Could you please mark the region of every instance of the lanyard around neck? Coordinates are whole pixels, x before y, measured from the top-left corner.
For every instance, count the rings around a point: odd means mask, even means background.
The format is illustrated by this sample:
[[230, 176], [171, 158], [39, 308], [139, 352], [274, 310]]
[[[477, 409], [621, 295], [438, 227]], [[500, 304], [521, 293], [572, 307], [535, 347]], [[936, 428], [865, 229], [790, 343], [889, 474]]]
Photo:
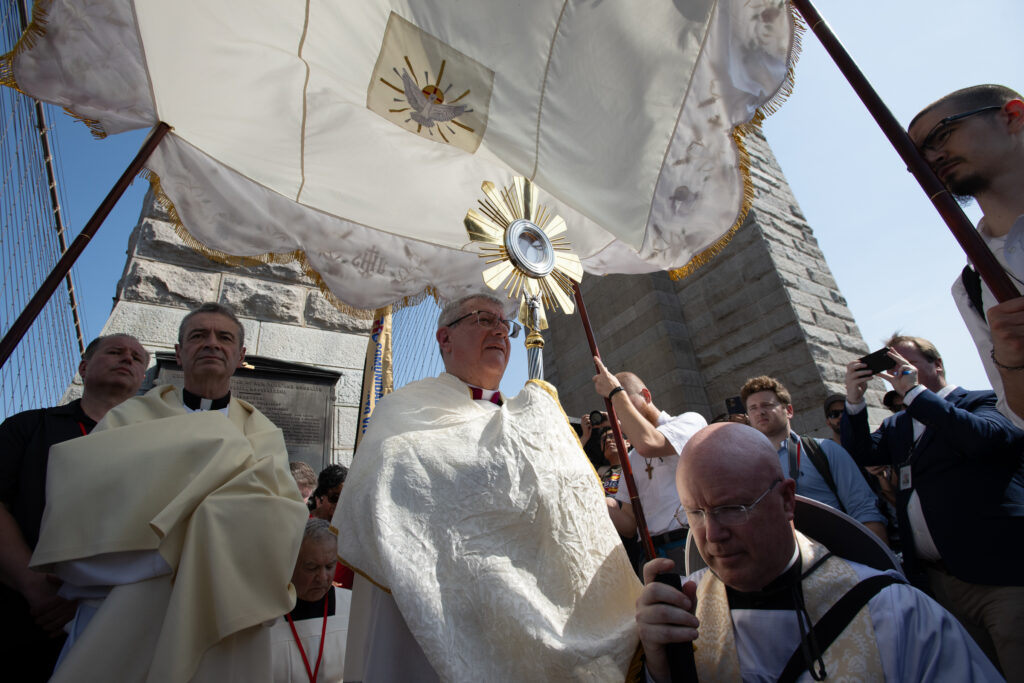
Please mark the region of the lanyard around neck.
[[304, 649], [290, 613], [285, 616], [289, 624], [309, 678], [310, 683], [315, 683], [318, 673], [322, 658], [327, 625], [329, 600], [327, 594], [324, 597], [324, 612], [322, 630], [318, 656], [316, 661], [315, 668], [311, 670], [306, 653]]

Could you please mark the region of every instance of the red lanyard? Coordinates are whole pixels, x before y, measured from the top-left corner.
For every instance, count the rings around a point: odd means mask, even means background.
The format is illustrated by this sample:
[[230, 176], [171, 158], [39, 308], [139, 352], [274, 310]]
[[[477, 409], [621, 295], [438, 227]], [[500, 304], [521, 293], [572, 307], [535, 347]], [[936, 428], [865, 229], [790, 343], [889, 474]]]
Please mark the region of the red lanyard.
[[88, 435], [88, 433], [83, 422], [79, 421], [78, 423], [82, 432], [83, 435]]
[[324, 595], [324, 613], [322, 630], [319, 651], [315, 668], [311, 670], [307, 657], [296, 629], [292, 618], [290, 614], [285, 616], [290, 626], [311, 683], [315, 683], [318, 673], [323, 653], [327, 622], [328, 614], [328, 596]]

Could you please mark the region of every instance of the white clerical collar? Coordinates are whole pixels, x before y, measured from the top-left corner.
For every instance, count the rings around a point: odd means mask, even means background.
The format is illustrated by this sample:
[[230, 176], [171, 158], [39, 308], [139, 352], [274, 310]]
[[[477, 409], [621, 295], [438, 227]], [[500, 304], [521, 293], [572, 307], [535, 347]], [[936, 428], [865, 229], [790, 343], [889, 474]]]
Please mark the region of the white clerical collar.
[[191, 392], [186, 389], [182, 389], [182, 393], [183, 405], [188, 413], [201, 412], [214, 410], [219, 411], [227, 417], [231, 395], [230, 391], [224, 396], [215, 399], [211, 399], [200, 396]]

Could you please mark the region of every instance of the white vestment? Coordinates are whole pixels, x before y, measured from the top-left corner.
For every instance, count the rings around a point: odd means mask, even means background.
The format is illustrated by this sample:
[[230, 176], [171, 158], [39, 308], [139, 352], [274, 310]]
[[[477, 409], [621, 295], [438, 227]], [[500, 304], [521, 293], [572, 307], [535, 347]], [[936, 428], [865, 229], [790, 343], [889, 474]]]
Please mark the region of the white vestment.
[[601, 485], [549, 384], [533, 381], [501, 407], [471, 399], [467, 386], [452, 375], [443, 375], [408, 385], [381, 400], [353, 462], [333, 521], [339, 532], [339, 558], [379, 588], [356, 580], [346, 668], [346, 681], [420, 680], [469, 681], [622, 681], [638, 642], [634, 620], [635, 600], [641, 588], [609, 518]]
[[[922, 592], [906, 584], [898, 583], [883, 588], [869, 601], [866, 608], [848, 626], [823, 657], [829, 680], [848, 680], [843, 673], [856, 680], [901, 682], [946, 681], [961, 683], [999, 681], [1004, 680], [955, 618]], [[697, 583], [698, 618], [702, 619], [695, 644], [700, 680], [741, 680], [747, 683], [767, 683], [776, 681], [799, 643], [800, 633], [795, 610], [751, 609], [728, 609], [723, 589], [716, 605], [708, 582], [722, 583], [706, 567], [687, 578]], [[855, 583], [883, 572], [834, 556], [803, 581], [803, 593], [809, 615], [814, 622]], [[796, 532], [805, 572], [828, 550]], [[806, 670], [797, 680], [808, 683], [814, 680]], [[811, 578], [821, 579], [819, 588], [808, 588]]]
[[[316, 679], [316, 683], [339, 683], [342, 679], [348, 629], [349, 613], [352, 595], [348, 589], [332, 587], [335, 597], [335, 614], [327, 617], [323, 650]], [[282, 617], [271, 627], [271, 641], [274, 683], [309, 683], [309, 675], [287, 618]], [[324, 631], [323, 618], [310, 618], [293, 622], [303, 647], [310, 670], [316, 669], [316, 663], [321, 644], [321, 635]]]
[[46, 509], [31, 566], [81, 581], [89, 576], [101, 583], [115, 581], [117, 585], [93, 586], [104, 599], [55, 672], [52, 681], [104, 681], [162, 683], [235, 680], [270, 681], [269, 623], [293, 608], [295, 597], [290, 581], [308, 513], [287, 465], [287, 453], [281, 431], [249, 404], [232, 398], [227, 417], [218, 411], [187, 414], [178, 391], [166, 384], [113, 408], [90, 435], [54, 447], [50, 454]]

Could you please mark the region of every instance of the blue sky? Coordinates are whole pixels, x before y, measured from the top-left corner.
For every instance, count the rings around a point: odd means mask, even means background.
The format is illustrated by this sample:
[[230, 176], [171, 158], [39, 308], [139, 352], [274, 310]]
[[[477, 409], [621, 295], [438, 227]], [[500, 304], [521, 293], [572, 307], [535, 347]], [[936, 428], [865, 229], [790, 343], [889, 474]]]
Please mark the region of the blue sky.
[[[895, 328], [932, 339], [943, 353], [950, 381], [972, 388], [987, 387], [987, 380], [949, 294], [949, 286], [964, 264], [964, 256], [945, 226], [812, 34], [806, 33], [796, 73], [796, 87], [789, 101], [765, 123], [765, 132], [869, 347], [876, 348]], [[819, 0], [816, 5], [899, 120], [904, 123], [925, 104], [954, 89], [981, 82], [997, 82], [1021, 90], [1017, 33], [1024, 24], [1024, 4], [1013, 0], [976, 0], [970, 4], [939, 0], [910, 0], [881, 4], [831, 0]], [[147, 131], [135, 131], [94, 142], [82, 125], [61, 114], [55, 122], [65, 189], [64, 212], [73, 234], [80, 230], [140, 146]], [[98, 334], [110, 311], [116, 284], [122, 272], [129, 233], [137, 221], [147, 183], [137, 179], [85, 252], [77, 267], [87, 338]], [[516, 394], [526, 374], [525, 352], [515, 352], [502, 390]], [[976, 220], [978, 212], [973, 206], [967, 213]], [[566, 318], [563, 324], [580, 324]]]

